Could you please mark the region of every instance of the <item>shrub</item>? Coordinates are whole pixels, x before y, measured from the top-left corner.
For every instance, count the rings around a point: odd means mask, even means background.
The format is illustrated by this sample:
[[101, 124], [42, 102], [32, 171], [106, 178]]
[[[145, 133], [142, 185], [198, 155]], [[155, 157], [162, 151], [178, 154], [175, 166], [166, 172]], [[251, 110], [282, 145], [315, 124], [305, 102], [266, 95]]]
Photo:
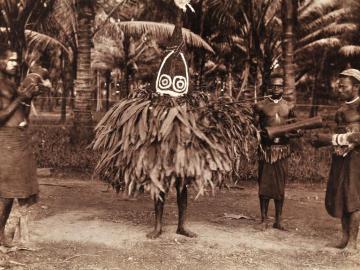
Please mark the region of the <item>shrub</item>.
[[75, 144], [71, 142], [70, 131], [70, 127], [45, 125], [43, 126], [34, 126], [30, 128], [31, 140], [34, 147], [34, 151], [37, 161], [38, 167], [49, 167], [58, 170], [92, 172], [98, 158], [98, 154], [91, 149], [90, 150], [86, 144]]
[[[70, 126], [62, 127], [48, 124], [43, 126], [39, 125], [35, 125], [30, 128], [31, 138], [38, 165], [38, 167], [47, 167], [62, 171], [70, 171], [92, 173], [100, 154], [91, 149], [85, 144], [75, 144], [71, 142], [70, 130]], [[306, 182], [306, 183], [319, 182], [326, 180], [328, 174], [331, 155], [331, 151], [327, 148], [321, 149], [315, 149], [309, 145], [304, 143], [302, 151], [299, 151], [292, 155], [289, 161], [289, 181]], [[257, 177], [257, 157], [255, 154], [250, 157], [250, 162], [241, 162], [239, 171], [234, 176], [236, 179], [256, 181]]]

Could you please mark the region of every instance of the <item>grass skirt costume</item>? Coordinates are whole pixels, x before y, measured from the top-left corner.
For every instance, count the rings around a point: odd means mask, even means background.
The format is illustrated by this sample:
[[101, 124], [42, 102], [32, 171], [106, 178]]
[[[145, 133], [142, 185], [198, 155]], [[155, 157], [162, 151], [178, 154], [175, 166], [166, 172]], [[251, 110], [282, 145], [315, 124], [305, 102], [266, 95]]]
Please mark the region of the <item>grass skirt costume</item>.
[[35, 202], [39, 189], [36, 174], [36, 162], [29, 143], [29, 137], [26, 129], [22, 129], [15, 127], [0, 127], [0, 196], [2, 198], [12, 198], [25, 199], [32, 198]]
[[150, 192], [155, 199], [160, 191], [167, 192], [174, 184], [177, 178], [183, 180], [190, 179], [192, 184], [199, 190], [199, 194], [203, 193], [206, 186], [214, 187], [228, 175], [232, 172], [236, 160], [241, 159], [245, 160], [248, 150], [247, 142], [251, 140], [254, 133], [252, 122], [252, 109], [248, 106], [231, 104], [225, 99], [212, 103], [205, 94], [197, 93], [188, 94], [182, 97], [175, 98], [168, 96], [161, 96], [151, 91], [139, 91], [132, 97], [126, 98], [111, 108], [98, 125], [96, 129], [96, 138], [93, 144], [94, 148], [101, 151], [101, 158], [95, 170], [105, 182], [109, 183], [118, 190], [125, 189], [130, 193], [143, 187]]

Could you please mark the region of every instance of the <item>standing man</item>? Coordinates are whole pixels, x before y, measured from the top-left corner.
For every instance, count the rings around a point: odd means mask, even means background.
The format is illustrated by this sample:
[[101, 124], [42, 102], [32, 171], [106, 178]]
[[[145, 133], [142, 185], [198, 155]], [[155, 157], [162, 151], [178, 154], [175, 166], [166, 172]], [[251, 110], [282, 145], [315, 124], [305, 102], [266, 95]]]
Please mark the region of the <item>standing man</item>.
[[273, 198], [275, 205], [275, 222], [273, 228], [284, 230], [281, 221], [282, 210], [284, 201], [284, 194], [285, 184], [287, 180], [288, 172], [288, 158], [290, 154], [289, 136], [287, 135], [271, 139], [266, 136], [265, 128], [272, 126], [277, 126], [289, 123], [289, 119], [294, 119], [294, 106], [283, 99], [283, 79], [282, 74], [276, 73], [271, 76], [271, 87], [268, 91], [269, 97], [255, 105], [255, 110], [257, 118], [257, 123], [260, 129], [259, 164], [258, 172], [259, 194], [261, 217], [261, 223], [267, 220], [267, 216], [269, 200]]
[[360, 130], [360, 100], [359, 96], [360, 80], [360, 71], [356, 69], [348, 69], [341, 72], [339, 76], [338, 94], [341, 100], [345, 101], [337, 111], [335, 117], [337, 123], [336, 134], [329, 139], [329, 135], [318, 135], [312, 139], [312, 143], [315, 147], [330, 145], [334, 145], [334, 149], [329, 178], [327, 186], [325, 202], [326, 210], [333, 217], [341, 218], [342, 230], [342, 239], [334, 246], [341, 249], [345, 248], [351, 252], [356, 249], [356, 243], [359, 229], [360, 213], [360, 147], [356, 140], [351, 143], [346, 143], [348, 138], [359, 138], [353, 135], [349, 137], [341, 134], [359, 132]]
[[18, 58], [17, 53], [10, 49], [2, 47], [0, 51], [0, 156], [0, 245], [6, 245], [4, 230], [13, 205], [14, 199], [17, 199], [19, 206], [20, 217], [16, 227], [19, 232], [17, 241], [22, 245], [28, 244], [29, 238], [27, 223], [27, 208], [37, 201], [39, 189], [36, 177], [36, 163], [31, 149], [27, 130], [31, 99], [39, 93], [39, 86], [32, 82], [28, 79], [26, 83], [22, 83], [17, 90], [15, 81], [18, 71]]

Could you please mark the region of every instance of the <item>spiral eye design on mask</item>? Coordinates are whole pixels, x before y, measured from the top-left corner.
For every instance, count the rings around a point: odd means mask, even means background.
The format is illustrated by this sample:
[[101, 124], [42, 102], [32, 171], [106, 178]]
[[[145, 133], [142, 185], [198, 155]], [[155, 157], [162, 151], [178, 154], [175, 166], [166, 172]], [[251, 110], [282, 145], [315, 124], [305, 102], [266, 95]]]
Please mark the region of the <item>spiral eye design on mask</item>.
[[176, 92], [184, 92], [186, 90], [187, 86], [187, 81], [185, 77], [181, 76], [174, 76], [173, 81], [173, 90]]
[[172, 82], [172, 80], [170, 76], [166, 74], [162, 74], [160, 77], [159, 81], [159, 85], [158, 85], [161, 91], [162, 90], [169, 90], [167, 89], [171, 88]]

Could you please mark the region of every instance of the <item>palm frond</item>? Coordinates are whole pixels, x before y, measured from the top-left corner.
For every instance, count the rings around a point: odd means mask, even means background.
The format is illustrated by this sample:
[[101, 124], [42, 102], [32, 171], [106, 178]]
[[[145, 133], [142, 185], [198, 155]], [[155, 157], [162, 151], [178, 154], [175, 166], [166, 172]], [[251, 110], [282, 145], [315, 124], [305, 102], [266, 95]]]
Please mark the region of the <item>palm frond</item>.
[[77, 42], [76, 35], [77, 23], [75, 6], [72, 0], [60, 0], [62, 1], [57, 0], [56, 2], [55, 0], [53, 7], [53, 11], [51, 14], [51, 20], [55, 21], [61, 31], [60, 34], [61, 34], [65, 35], [67, 40], [72, 40], [75, 44], [75, 46], [77, 46]]
[[307, 19], [316, 18], [320, 16], [322, 16], [328, 13], [332, 10], [342, 6], [342, 1], [340, 0], [322, 0], [320, 1], [314, 1], [305, 8], [303, 9], [299, 8], [298, 20], [301, 21], [306, 21]]
[[350, 33], [350, 32], [354, 32], [358, 30], [358, 26], [356, 24], [352, 23], [343, 23], [339, 24], [335, 23], [331, 23], [331, 24], [325, 27], [313, 32], [299, 40], [298, 43], [299, 47], [300, 47], [312, 42], [317, 39], [333, 36], [339, 35], [345, 32]]
[[[71, 53], [66, 46], [54, 38], [44, 34], [35, 31], [29, 30], [25, 30], [26, 44], [29, 49], [36, 47], [38, 50], [42, 51], [49, 47], [53, 48], [56, 47], [61, 48], [70, 58], [71, 54]], [[6, 34], [6, 28], [4, 27], [0, 27], [0, 35], [2, 35]]]
[[317, 40], [306, 45], [302, 47], [297, 49], [295, 52], [296, 55], [304, 52], [305, 51], [312, 51], [316, 49], [327, 48], [332, 48], [341, 46], [341, 41], [339, 38], [333, 37], [329, 37], [331, 38], [325, 38]]
[[352, 45], [347, 45], [340, 48], [339, 53], [343, 55], [348, 57], [351, 56], [360, 56], [360, 46]]
[[281, 8], [282, 1], [280, 0], [267, 0], [269, 1], [269, 5], [266, 11], [265, 17], [265, 21], [267, 22], [271, 20], [276, 16]]
[[[162, 23], [146, 21], [130, 21], [126, 22], [110, 22], [105, 26], [103, 30], [110, 34], [109, 30], [113, 30], [113, 33], [117, 36], [119, 36], [121, 31], [126, 35], [131, 36], [140, 36], [145, 33], [149, 34], [155, 38], [163, 39], [166, 38], [170, 38], [173, 32], [174, 28], [173, 24], [166, 23]], [[197, 47], [202, 48], [214, 54], [214, 51], [208, 43], [198, 35], [190, 31], [189, 29], [183, 28], [182, 30], [184, 41], [189, 45]]]
[[344, 8], [340, 8], [335, 10], [334, 10], [329, 13], [319, 17], [319, 18], [314, 20], [309, 23], [309, 22], [302, 21], [298, 22], [302, 25], [301, 30], [306, 33], [310, 33], [315, 31], [322, 27], [332, 23], [346, 16], [349, 11], [349, 10]]
[[211, 15], [212, 19], [216, 21], [218, 25], [222, 27], [224, 29], [234, 29], [236, 28], [240, 25], [234, 16], [234, 6], [239, 5], [239, 1], [229, 0], [211, 0], [209, 1], [208, 2], [208, 8]]

